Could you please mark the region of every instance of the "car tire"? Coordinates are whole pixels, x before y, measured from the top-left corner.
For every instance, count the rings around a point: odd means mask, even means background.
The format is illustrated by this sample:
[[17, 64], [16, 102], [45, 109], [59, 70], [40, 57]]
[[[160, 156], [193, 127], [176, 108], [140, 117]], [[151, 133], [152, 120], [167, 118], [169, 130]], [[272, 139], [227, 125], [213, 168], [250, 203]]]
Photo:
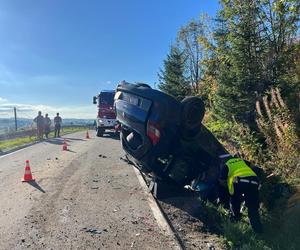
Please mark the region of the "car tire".
[[202, 123], [201, 125], [205, 112], [205, 107], [204, 103], [201, 98], [197, 97], [187, 97], [182, 100], [181, 105], [182, 103], [181, 120], [183, 128], [187, 130], [188, 131], [198, 131], [201, 129]]
[[98, 127], [96, 132], [96, 136], [98, 137], [102, 137], [105, 131], [104, 129]]

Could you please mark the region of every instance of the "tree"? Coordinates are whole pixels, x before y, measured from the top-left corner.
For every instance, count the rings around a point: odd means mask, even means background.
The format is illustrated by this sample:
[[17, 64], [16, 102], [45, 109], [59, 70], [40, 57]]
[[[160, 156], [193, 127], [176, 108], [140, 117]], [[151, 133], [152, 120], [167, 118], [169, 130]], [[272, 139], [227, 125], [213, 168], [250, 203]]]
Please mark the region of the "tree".
[[164, 60], [164, 69], [158, 74], [159, 78], [159, 84], [158, 86], [160, 90], [175, 97], [177, 100], [181, 101], [185, 96], [189, 95], [190, 91], [190, 87], [188, 82], [184, 74], [185, 68], [185, 62], [183, 52], [180, 51], [178, 47], [172, 46], [166, 60]]
[[255, 119], [254, 114], [256, 97], [262, 89], [260, 85], [262, 84], [261, 73], [261, 43], [258, 18], [256, 0], [250, 0], [241, 1], [237, 0], [222, 0], [223, 8], [219, 14], [219, 26], [216, 35], [217, 44], [219, 48], [217, 49], [220, 62], [219, 71], [217, 76], [218, 86], [216, 101], [214, 106], [217, 114], [223, 118], [231, 120], [233, 118], [238, 121], [255, 126]]
[[193, 20], [186, 25], [182, 27], [178, 33], [177, 41], [180, 47], [181, 47], [186, 58], [186, 68], [188, 79], [192, 88], [195, 93], [198, 93], [199, 89], [199, 86], [203, 70], [201, 67], [200, 61], [202, 60], [202, 56], [203, 50], [201, 45], [198, 41], [199, 37], [204, 35], [204, 24], [202, 20], [204, 17], [197, 21]]
[[[264, 59], [264, 68], [265, 76], [269, 83], [269, 87], [280, 87], [282, 95], [293, 115], [298, 124], [300, 124], [299, 109], [300, 102], [299, 95], [300, 90], [299, 81], [295, 74], [297, 71], [297, 65], [299, 65], [299, 38], [297, 39], [299, 35], [300, 7], [300, 1], [294, 0], [263, 0], [259, 7], [259, 15], [263, 32], [263, 36], [266, 41], [266, 49]], [[300, 128], [298, 128], [299, 134], [300, 136]]]
[[284, 76], [294, 64], [293, 58], [295, 53], [294, 46], [297, 33], [299, 29], [300, 11], [300, 0], [261, 0], [258, 6], [259, 10], [259, 17], [261, 25], [261, 29], [263, 38], [266, 42], [264, 62], [264, 71], [271, 85], [278, 85], [284, 88], [289, 87], [285, 85], [285, 81], [283, 81], [282, 76]]

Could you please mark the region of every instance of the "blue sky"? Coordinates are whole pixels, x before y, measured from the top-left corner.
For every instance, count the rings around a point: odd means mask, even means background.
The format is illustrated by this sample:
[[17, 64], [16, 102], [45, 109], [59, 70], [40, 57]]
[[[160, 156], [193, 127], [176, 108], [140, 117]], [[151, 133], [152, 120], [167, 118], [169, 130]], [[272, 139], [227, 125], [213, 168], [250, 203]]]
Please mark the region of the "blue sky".
[[137, 0], [58, 0], [0, 0], [0, 117], [10, 116], [10, 107], [14, 105], [18, 107], [20, 115], [26, 117], [33, 116], [39, 108], [53, 115], [58, 109], [64, 117], [91, 118], [96, 117], [96, 107], [92, 105], [92, 96], [102, 89], [114, 89], [117, 83], [123, 80], [131, 82], [145, 82], [153, 85], [157, 80], [157, 74], [180, 27], [187, 24], [189, 20], [198, 18], [202, 12], [214, 16], [218, 8], [218, 0]]

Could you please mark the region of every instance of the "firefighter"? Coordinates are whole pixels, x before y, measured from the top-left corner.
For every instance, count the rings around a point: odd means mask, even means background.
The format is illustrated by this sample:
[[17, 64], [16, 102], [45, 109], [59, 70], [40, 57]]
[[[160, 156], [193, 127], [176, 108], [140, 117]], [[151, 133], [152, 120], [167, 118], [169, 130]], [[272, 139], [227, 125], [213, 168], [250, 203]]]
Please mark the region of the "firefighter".
[[33, 120], [37, 125], [37, 137], [40, 141], [41, 140], [43, 139], [44, 127], [44, 117], [42, 116], [42, 112], [40, 111], [38, 111], [38, 116], [33, 119], [35, 120]]
[[60, 114], [58, 112], [56, 116], [54, 119], [54, 125], [55, 131], [54, 135], [55, 133], [54, 137], [57, 138], [55, 137], [60, 137], [60, 131], [62, 122], [62, 118], [58, 115]]
[[260, 185], [258, 177], [258, 168], [251, 168], [243, 159], [226, 154], [219, 156], [221, 161], [220, 178], [220, 184], [226, 187], [229, 198], [229, 202], [231, 214], [231, 218], [235, 221], [241, 220], [241, 203], [245, 200], [245, 204], [248, 209], [248, 215], [250, 223], [254, 231], [258, 233], [262, 233], [262, 225], [260, 220], [259, 209], [259, 187]]
[[44, 123], [44, 130], [45, 136], [48, 140], [48, 138], [50, 132], [51, 120], [48, 115], [49, 114], [45, 114]]

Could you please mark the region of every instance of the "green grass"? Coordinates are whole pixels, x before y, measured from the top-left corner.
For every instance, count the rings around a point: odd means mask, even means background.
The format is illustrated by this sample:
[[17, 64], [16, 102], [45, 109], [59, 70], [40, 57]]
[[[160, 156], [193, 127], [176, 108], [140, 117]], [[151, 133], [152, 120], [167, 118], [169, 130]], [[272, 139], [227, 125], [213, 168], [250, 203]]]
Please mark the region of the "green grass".
[[205, 216], [204, 223], [208, 224], [211, 229], [220, 236], [220, 243], [224, 249], [228, 249], [259, 250], [267, 250], [271, 249], [268, 244], [261, 236], [256, 234], [252, 231], [251, 227], [247, 221], [247, 217], [246, 214], [243, 214], [243, 219], [238, 223], [230, 221], [229, 216], [229, 212], [221, 206], [216, 206], [208, 202], [206, 204], [205, 202], [202, 213], [203, 212]]
[[15, 148], [16, 147], [24, 145], [36, 141], [36, 138], [34, 137], [23, 137], [25, 138], [20, 138], [12, 139], [8, 140], [0, 141], [0, 152], [3, 151]]
[[[89, 130], [85, 127], [65, 127], [67, 128], [63, 128], [61, 131], [61, 135], [63, 135], [77, 132], [81, 131], [85, 131]], [[49, 137], [53, 137], [54, 136], [54, 132], [51, 132], [49, 136]]]
[[271, 211], [267, 211], [265, 207], [262, 210], [262, 221], [264, 228], [264, 234], [258, 234], [254, 233], [248, 221], [246, 208], [245, 210], [244, 208], [242, 220], [238, 222], [231, 222], [229, 218], [229, 213], [221, 206], [218, 207], [208, 202], [204, 204], [203, 211], [205, 220], [201, 220], [211, 228], [215, 233], [219, 234], [221, 242], [225, 249], [252, 250], [295, 250], [299, 249], [300, 243], [300, 187], [298, 190], [298, 199], [292, 203], [289, 201], [289, 197], [285, 197], [277, 198], [275, 206]]
[[[36, 137], [37, 136], [28, 136], [26, 137], [11, 139], [0, 141], [0, 152], [3, 151], [5, 151], [19, 147], [33, 142], [38, 141]], [[66, 127], [61, 130], [61, 136], [68, 134], [77, 132], [81, 131], [85, 131], [88, 129], [84, 127]], [[53, 138], [54, 136], [54, 132], [52, 132], [49, 134], [49, 138]]]

